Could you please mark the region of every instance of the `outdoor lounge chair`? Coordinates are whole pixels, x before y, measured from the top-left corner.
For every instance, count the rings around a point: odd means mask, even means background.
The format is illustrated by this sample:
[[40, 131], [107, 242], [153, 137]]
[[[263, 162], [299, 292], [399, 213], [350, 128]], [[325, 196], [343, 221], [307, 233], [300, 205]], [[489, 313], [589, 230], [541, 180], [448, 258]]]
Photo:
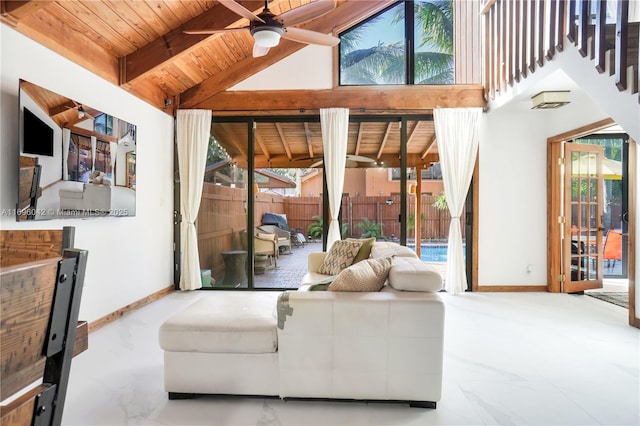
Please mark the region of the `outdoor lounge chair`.
[[271, 234], [275, 234], [277, 237], [277, 245], [280, 252], [288, 251], [288, 253], [292, 253], [291, 248], [291, 237], [290, 232], [281, 229], [275, 225], [262, 225], [257, 229], [262, 233]]
[[[262, 234], [256, 229], [254, 232], [254, 262], [256, 266], [256, 270], [261, 269], [272, 269], [277, 267], [277, 258], [279, 253], [277, 246], [276, 236], [272, 234]], [[244, 250], [248, 250], [247, 237], [247, 233], [246, 230], [241, 232], [242, 246]]]
[[[607, 236], [604, 245], [603, 256], [603, 260], [607, 260], [607, 268], [615, 266], [616, 260], [622, 260], [622, 235], [620, 229], [610, 229], [607, 234]], [[613, 260], [613, 263], [610, 262]]]

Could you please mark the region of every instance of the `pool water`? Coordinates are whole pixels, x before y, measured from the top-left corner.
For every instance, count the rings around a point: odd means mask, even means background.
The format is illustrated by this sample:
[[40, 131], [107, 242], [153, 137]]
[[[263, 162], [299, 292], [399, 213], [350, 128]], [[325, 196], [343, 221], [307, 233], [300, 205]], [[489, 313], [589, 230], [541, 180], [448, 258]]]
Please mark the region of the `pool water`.
[[[430, 244], [426, 245], [422, 244], [421, 247], [421, 260], [427, 262], [447, 262], [447, 244]], [[415, 251], [415, 245], [409, 245], [408, 243], [407, 247]], [[463, 250], [465, 250], [465, 246], [463, 244]]]

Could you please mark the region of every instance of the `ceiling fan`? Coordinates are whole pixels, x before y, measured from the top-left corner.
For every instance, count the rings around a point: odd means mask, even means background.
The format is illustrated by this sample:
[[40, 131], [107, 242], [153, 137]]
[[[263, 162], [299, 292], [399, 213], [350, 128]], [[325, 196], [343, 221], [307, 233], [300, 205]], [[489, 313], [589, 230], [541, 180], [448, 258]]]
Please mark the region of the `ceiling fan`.
[[[368, 157], [358, 155], [348, 154], [347, 153], [345, 167], [350, 168], [357, 167], [359, 163], [375, 163], [376, 160]], [[318, 167], [323, 164], [323, 159], [321, 159], [310, 165], [309, 167], [313, 168]]]
[[339, 38], [326, 34], [293, 27], [317, 18], [333, 10], [336, 6], [336, 0], [317, 0], [282, 13], [276, 16], [268, 9], [268, 0], [265, 0], [265, 8], [257, 15], [235, 1], [231, 0], [219, 0], [219, 3], [239, 15], [249, 20], [249, 26], [237, 28], [191, 30], [183, 31], [187, 34], [213, 34], [249, 30], [254, 39], [253, 57], [260, 57], [266, 55], [271, 47], [277, 46], [281, 38], [303, 43], [330, 46], [335, 46], [340, 42]]

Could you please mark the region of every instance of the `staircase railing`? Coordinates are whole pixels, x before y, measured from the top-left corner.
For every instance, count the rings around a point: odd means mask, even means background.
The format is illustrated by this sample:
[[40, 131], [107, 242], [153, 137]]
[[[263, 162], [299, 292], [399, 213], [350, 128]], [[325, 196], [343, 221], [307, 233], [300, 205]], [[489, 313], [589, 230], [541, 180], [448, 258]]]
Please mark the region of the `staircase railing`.
[[[481, 12], [484, 16], [485, 53], [484, 58], [484, 83], [487, 99], [493, 99], [507, 88], [543, 66], [547, 61], [551, 61], [556, 53], [563, 50], [565, 38], [575, 46], [583, 57], [589, 56], [598, 72], [615, 76], [615, 84], [620, 91], [628, 90], [633, 94], [638, 93], [640, 56], [638, 47], [640, 43], [638, 10], [631, 16], [629, 0], [487, 0]], [[631, 7], [640, 7], [639, 3]]]

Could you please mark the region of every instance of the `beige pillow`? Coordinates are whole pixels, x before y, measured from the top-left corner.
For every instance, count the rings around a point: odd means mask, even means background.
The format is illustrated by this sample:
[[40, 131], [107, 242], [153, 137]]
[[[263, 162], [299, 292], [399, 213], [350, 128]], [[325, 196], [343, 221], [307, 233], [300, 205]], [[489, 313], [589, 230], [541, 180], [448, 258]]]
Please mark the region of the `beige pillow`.
[[275, 240], [275, 234], [263, 233], [258, 233], [257, 236], [259, 238], [269, 240]]
[[355, 241], [339, 240], [334, 243], [324, 259], [323, 263], [318, 270], [319, 273], [329, 275], [337, 275], [345, 268], [352, 264], [362, 244], [360, 241]]
[[366, 259], [343, 270], [333, 282], [329, 285], [328, 290], [333, 291], [366, 292], [377, 292], [382, 288], [389, 274], [390, 269], [393, 264], [393, 257], [386, 258]]

